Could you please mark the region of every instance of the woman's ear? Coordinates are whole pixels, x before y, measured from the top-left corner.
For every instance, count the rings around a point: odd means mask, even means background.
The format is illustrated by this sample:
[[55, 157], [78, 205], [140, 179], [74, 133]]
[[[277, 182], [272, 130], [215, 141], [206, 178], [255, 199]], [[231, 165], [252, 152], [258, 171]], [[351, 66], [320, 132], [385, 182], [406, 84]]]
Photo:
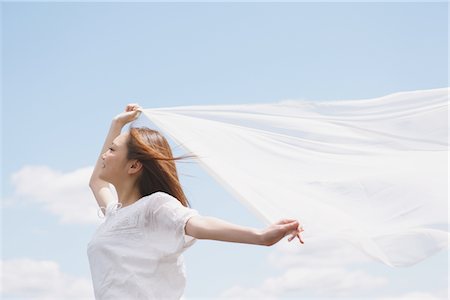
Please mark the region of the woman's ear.
[[139, 172], [142, 168], [143, 167], [141, 162], [138, 160], [133, 160], [129, 163], [131, 163], [128, 169], [128, 174], [135, 174]]

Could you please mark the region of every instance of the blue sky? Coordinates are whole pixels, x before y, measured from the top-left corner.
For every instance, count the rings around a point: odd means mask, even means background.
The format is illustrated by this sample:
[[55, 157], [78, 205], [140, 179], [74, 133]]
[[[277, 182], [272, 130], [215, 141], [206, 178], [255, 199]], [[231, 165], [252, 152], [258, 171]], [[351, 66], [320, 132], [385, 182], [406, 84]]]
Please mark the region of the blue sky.
[[[448, 3], [58, 3], [2, 2], [2, 11], [2, 269], [16, 272], [5, 279], [2, 294], [6, 300], [16, 296], [89, 298], [90, 275], [85, 248], [98, 224], [95, 220], [96, 208], [87, 186], [88, 174], [98, 155], [111, 119], [129, 102], [137, 102], [146, 108], [184, 105], [271, 102], [289, 99], [328, 100], [371, 98], [401, 91], [448, 87]], [[308, 270], [328, 286], [319, 288], [315, 281], [305, 277], [301, 284], [281, 284], [305, 275], [277, 261], [283, 254], [281, 247], [270, 248], [210, 241], [200, 241], [186, 252], [188, 279], [186, 298], [216, 298], [220, 295], [256, 296], [270, 284], [275, 285], [274, 298], [298, 297], [307, 295], [312, 298], [342, 295], [363, 298], [371, 296], [382, 299], [418, 296], [441, 298], [446, 292], [448, 252], [442, 252], [409, 269], [391, 269], [377, 263], [351, 261], [347, 264], [332, 262]], [[202, 213], [247, 226], [262, 227], [263, 223], [194, 164], [180, 164], [181, 173], [192, 175], [181, 178], [193, 206]], [[347, 284], [326, 280], [331, 276], [342, 276]], [[22, 279], [20, 284], [12, 275]]]

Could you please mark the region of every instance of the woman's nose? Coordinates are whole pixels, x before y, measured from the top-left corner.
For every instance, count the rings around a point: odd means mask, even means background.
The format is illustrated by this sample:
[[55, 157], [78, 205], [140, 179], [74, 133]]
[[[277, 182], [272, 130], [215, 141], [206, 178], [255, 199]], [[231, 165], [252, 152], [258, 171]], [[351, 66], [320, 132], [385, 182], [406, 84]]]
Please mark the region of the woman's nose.
[[105, 158], [106, 152], [105, 152], [101, 155], [101, 159], [104, 160]]

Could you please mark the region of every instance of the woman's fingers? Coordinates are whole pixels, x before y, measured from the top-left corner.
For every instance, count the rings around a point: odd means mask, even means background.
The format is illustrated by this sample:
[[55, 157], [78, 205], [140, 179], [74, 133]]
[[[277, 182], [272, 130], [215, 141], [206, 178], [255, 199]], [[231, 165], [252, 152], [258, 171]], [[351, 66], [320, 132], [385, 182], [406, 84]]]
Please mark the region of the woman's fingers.
[[295, 237], [298, 233], [297, 231], [293, 231], [285, 235], [289, 235], [290, 237], [288, 239], [289, 243], [294, 237], [295, 239]]
[[[293, 220], [287, 223], [283, 224], [282, 225], [287, 232], [294, 230], [295, 231], [304, 231], [303, 227], [297, 220]], [[283, 220], [279, 222], [285, 222], [288, 220]]]
[[288, 240], [289, 242], [291, 241], [296, 237], [299, 239], [300, 243], [304, 244], [303, 238], [301, 237], [300, 233], [298, 233], [296, 234], [291, 236]]
[[136, 103], [130, 103], [132, 104], [128, 104], [126, 107], [125, 111], [128, 112], [132, 111], [139, 110], [141, 109], [140, 105]]
[[297, 237], [299, 239], [300, 243], [304, 244], [304, 242], [300, 234], [300, 233], [304, 231], [303, 225], [301, 225], [299, 221], [295, 219], [283, 219], [278, 221], [274, 224], [272, 226], [278, 227], [278, 230], [281, 230], [281, 234], [285, 236], [289, 235], [288, 241], [290, 242], [295, 238]]
[[295, 224], [299, 227], [297, 228], [303, 230], [303, 225], [301, 225], [299, 221], [295, 219], [284, 219], [275, 223], [275, 224], [280, 225], [287, 225], [287, 227], [292, 226]]
[[288, 241], [291, 242], [296, 236], [299, 239], [300, 243], [304, 244], [304, 242], [300, 234], [300, 233], [304, 231], [304, 229], [300, 226], [299, 225], [298, 229], [290, 233], [291, 236], [289, 237]]
[[128, 104], [125, 110], [125, 112], [130, 113], [130, 116], [132, 116], [132, 120], [135, 119], [139, 118], [140, 114], [142, 113], [142, 109], [140, 105], [136, 103], [130, 103], [132, 104]]
[[281, 220], [280, 220], [276, 223], [279, 224], [286, 224], [290, 223], [298, 221], [297, 222], [299, 221], [295, 219], [283, 219]]

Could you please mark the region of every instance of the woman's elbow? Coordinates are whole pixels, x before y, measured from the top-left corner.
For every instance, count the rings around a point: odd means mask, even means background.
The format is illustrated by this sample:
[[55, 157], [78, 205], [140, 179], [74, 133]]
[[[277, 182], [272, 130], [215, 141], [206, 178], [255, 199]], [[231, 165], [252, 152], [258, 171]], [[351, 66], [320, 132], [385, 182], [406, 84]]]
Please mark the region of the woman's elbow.
[[89, 181], [89, 186], [91, 190], [94, 190], [98, 188], [98, 180], [97, 180], [93, 177], [91, 177]]

